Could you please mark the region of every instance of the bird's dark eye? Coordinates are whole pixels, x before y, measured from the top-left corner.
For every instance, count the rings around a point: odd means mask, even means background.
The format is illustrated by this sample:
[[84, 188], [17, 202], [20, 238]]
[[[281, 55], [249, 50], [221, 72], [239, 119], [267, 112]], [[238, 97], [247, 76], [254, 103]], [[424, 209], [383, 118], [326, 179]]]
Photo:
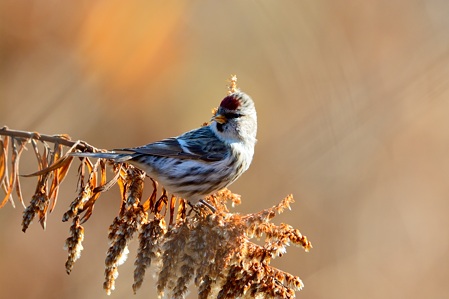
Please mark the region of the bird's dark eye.
[[238, 118], [242, 116], [242, 114], [236, 113], [225, 113], [224, 115], [227, 119], [231, 119]]

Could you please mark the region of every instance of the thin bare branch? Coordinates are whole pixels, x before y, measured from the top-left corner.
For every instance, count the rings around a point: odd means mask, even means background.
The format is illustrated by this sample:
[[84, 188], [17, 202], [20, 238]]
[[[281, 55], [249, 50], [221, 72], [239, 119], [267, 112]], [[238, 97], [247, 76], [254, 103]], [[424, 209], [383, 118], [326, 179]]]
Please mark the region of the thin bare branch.
[[8, 129], [7, 127], [2, 127], [4, 128], [0, 128], [0, 135], [7, 136], [16, 137], [20, 137], [26, 139], [32, 139], [42, 141], [46, 141], [52, 143], [57, 143], [61, 144], [65, 146], [71, 147], [76, 145], [75, 149], [82, 151], [90, 152], [94, 152], [95, 149], [96, 148], [83, 141], [72, 141], [69, 136], [65, 134], [53, 135], [46, 135], [35, 132], [32, 132]]

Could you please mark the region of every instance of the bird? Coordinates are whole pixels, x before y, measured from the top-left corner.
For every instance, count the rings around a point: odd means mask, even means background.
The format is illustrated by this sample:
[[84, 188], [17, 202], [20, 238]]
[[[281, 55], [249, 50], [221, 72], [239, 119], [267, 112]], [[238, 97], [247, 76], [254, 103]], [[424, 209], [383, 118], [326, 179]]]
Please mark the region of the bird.
[[185, 199], [190, 205], [195, 206], [200, 203], [207, 206], [214, 212], [214, 208], [204, 199], [209, 195], [213, 194], [235, 182], [249, 167], [253, 159], [257, 130], [257, 115], [254, 103], [250, 96], [237, 89], [223, 98], [208, 124], [175, 137], [168, 138], [138, 147], [116, 149], [112, 151], [97, 153], [76, 152], [72, 153], [73, 156], [109, 159], [117, 163], [128, 163], [144, 171], [146, 175], [159, 182], [167, 191], [175, 196]]

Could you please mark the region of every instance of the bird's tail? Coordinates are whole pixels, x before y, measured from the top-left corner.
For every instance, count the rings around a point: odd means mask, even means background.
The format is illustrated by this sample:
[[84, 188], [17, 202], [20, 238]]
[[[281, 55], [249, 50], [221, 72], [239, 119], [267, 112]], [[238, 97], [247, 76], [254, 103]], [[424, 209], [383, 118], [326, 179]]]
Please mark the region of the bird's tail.
[[117, 162], [124, 162], [131, 159], [133, 155], [127, 154], [123, 154], [111, 152], [101, 153], [90, 153], [78, 152], [74, 152], [69, 154], [72, 156], [79, 157], [83, 157], [100, 158], [109, 159], [113, 160]]

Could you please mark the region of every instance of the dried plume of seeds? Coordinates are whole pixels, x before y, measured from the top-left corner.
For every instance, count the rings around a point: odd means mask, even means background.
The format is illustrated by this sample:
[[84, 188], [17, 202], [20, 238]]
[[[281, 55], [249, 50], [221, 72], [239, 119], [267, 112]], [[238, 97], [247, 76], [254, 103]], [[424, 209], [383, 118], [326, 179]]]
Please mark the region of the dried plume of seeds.
[[71, 236], [68, 238], [66, 240], [64, 248], [68, 251], [68, 257], [65, 265], [67, 274], [70, 274], [75, 262], [81, 257], [81, 252], [83, 249], [82, 242], [84, 239], [84, 228], [80, 224], [80, 216], [75, 216], [72, 224], [70, 228], [70, 232]]
[[[103, 286], [108, 295], [115, 287], [115, 281], [118, 275], [118, 266], [127, 260], [128, 244], [138, 234], [139, 245], [135, 261], [133, 291], [137, 292], [144, 280], [147, 270], [150, 266], [155, 269], [158, 295], [173, 298], [184, 298], [191, 284], [196, 285], [199, 298], [295, 298], [295, 293], [304, 286], [299, 278], [269, 265], [272, 259], [283, 255], [289, 245], [301, 246], [306, 252], [313, 246], [298, 230], [286, 224], [274, 225], [272, 218], [289, 208], [294, 198], [289, 195], [277, 205], [259, 212], [245, 215], [230, 212], [227, 206], [240, 204], [240, 196], [224, 189], [206, 198], [216, 209], [215, 213], [204, 207], [188, 208], [185, 201], [168, 195], [164, 189], [159, 190], [157, 183], [151, 179], [152, 193], [146, 200], [142, 200], [146, 173], [127, 164], [118, 164], [99, 158], [94, 163], [87, 158], [82, 158], [78, 170], [77, 195], [63, 216], [63, 221], [72, 221], [65, 244], [68, 255], [65, 271], [70, 274], [76, 261], [80, 258], [85, 234], [82, 224], [88, 220], [94, 211], [94, 206], [100, 195], [116, 184], [120, 187], [121, 206], [119, 213], [109, 228], [109, 246], [105, 261], [105, 280]], [[40, 225], [45, 229], [47, 214], [53, 210], [56, 204], [59, 188], [75, 159], [68, 154], [75, 151], [92, 152], [101, 151], [82, 141], [71, 141], [67, 135], [42, 135], [38, 133], [12, 130], [5, 127], [0, 129], [0, 186], [6, 194], [0, 204], [1, 208], [8, 202], [15, 207], [13, 195], [14, 191], [25, 209], [23, 213], [22, 230], [26, 231], [37, 214]], [[36, 190], [28, 206], [24, 204], [20, 186], [19, 161], [26, 144], [31, 144], [38, 163], [38, 171], [28, 176], [37, 176]], [[230, 78], [229, 92], [236, 92], [236, 75]], [[253, 239], [264, 240], [263, 245], [254, 244]], [[114, 174], [108, 181], [107, 172]]]
[[128, 167], [124, 175], [124, 179], [119, 181], [120, 190], [123, 195], [123, 199], [119, 214], [114, 220], [109, 229], [109, 233], [108, 237], [110, 242], [110, 246], [107, 252], [105, 275], [105, 281], [103, 286], [108, 294], [115, 289], [115, 280], [118, 275], [118, 266], [126, 261], [128, 252], [128, 245], [135, 233], [139, 231], [141, 227], [147, 220], [147, 214], [140, 203], [142, 196], [145, 176], [144, 172], [133, 167]]

